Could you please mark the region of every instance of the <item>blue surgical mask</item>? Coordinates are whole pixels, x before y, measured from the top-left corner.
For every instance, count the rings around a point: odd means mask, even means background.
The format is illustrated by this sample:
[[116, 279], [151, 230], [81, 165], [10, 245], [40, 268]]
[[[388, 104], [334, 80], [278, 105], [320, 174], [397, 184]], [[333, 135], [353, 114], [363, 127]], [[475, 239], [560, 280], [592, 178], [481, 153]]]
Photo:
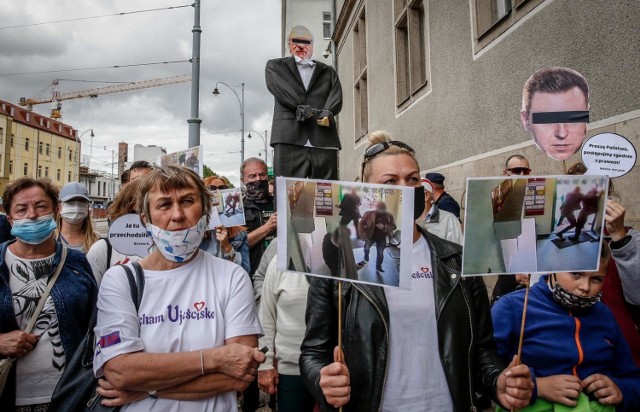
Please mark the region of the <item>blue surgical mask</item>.
[[42, 243], [50, 238], [57, 225], [53, 218], [53, 214], [49, 214], [35, 219], [24, 219], [14, 220], [11, 233], [13, 235], [21, 241], [28, 244], [37, 245]]

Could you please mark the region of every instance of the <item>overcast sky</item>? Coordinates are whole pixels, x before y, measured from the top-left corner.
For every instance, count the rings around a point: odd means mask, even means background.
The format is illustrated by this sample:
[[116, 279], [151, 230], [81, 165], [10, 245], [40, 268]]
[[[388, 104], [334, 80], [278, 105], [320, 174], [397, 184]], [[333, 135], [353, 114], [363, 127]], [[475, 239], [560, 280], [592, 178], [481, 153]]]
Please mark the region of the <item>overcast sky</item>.
[[[178, 9], [0, 30], [0, 99], [15, 103], [20, 96], [35, 97], [55, 79], [114, 81], [132, 82], [192, 73], [190, 63], [24, 75], [8, 75], [4, 74], [132, 64], [190, 59], [192, 54], [193, 7]], [[264, 83], [264, 65], [269, 58], [280, 57], [280, 0], [242, 0], [224, 1], [202, 0], [201, 15], [202, 34], [200, 96], [201, 140], [207, 166], [238, 184], [240, 156], [240, 113], [238, 100], [228, 88], [221, 86], [218, 97], [211, 94], [218, 80], [233, 86], [245, 83], [245, 134], [253, 128], [261, 133], [270, 129], [274, 101]], [[186, 121], [190, 116], [190, 82], [176, 85], [104, 96], [62, 101], [63, 122], [76, 128], [81, 133], [93, 127], [95, 134], [92, 151], [90, 132], [82, 137], [82, 155], [92, 153], [91, 168], [109, 170], [113, 151], [122, 140], [129, 143], [129, 160], [135, 144], [164, 146], [168, 153], [186, 149], [188, 145], [188, 126]], [[16, 0], [4, 2], [0, 20], [0, 28], [11, 26], [189, 4], [189, 0], [103, 0], [96, 2], [81, 0]], [[63, 80], [60, 87], [61, 93], [109, 85]], [[264, 151], [264, 142], [256, 136], [245, 141], [245, 159]], [[44, 104], [34, 107], [35, 112], [49, 115], [50, 104]], [[47, 90], [40, 98], [51, 96]]]

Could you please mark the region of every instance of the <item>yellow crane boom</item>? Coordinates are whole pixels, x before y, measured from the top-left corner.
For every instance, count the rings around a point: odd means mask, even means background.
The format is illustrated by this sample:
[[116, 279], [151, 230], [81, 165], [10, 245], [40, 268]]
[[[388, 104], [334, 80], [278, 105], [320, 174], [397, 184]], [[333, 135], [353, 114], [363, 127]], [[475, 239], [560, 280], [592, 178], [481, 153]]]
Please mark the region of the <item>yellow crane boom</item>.
[[41, 99], [21, 97], [18, 102], [19, 105], [26, 106], [28, 110], [32, 110], [34, 105], [46, 103], [54, 103], [50, 117], [54, 119], [61, 119], [61, 106], [60, 101], [65, 100], [89, 97], [96, 97], [101, 95], [125, 92], [182, 83], [191, 81], [191, 74], [186, 74], [178, 76], [134, 82], [104, 87], [64, 93], [59, 93], [56, 88], [59, 83], [59, 79], [54, 80], [52, 84], [53, 90], [51, 98]]

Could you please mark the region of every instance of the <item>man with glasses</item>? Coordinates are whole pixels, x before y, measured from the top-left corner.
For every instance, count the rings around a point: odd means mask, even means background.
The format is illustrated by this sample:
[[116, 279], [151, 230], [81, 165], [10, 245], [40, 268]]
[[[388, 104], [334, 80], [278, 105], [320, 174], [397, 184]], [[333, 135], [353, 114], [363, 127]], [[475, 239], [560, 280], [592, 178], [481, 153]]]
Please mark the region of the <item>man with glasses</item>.
[[531, 173], [529, 162], [525, 157], [519, 154], [515, 154], [510, 156], [505, 163], [505, 166], [503, 170], [503, 175], [507, 176], [520, 175], [530, 175]]
[[[523, 278], [518, 275], [499, 275], [491, 296], [491, 303], [492, 305], [503, 296], [514, 291], [523, 285], [519, 279], [526, 279], [526, 274]], [[507, 158], [503, 171], [503, 176], [527, 176], [531, 174], [531, 171], [529, 161], [523, 156], [519, 154], [514, 154]]]

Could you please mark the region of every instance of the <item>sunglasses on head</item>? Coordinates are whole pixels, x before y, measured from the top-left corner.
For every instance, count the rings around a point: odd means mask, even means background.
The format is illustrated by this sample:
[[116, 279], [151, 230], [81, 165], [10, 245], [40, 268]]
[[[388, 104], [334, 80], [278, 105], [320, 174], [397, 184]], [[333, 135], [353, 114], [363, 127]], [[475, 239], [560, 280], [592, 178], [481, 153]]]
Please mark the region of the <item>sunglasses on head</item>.
[[508, 168], [507, 171], [514, 175], [530, 175], [531, 171], [531, 169], [530, 168], [522, 167], [515, 167], [513, 168]]
[[370, 159], [387, 150], [389, 147], [394, 146], [404, 149], [408, 151], [413, 155], [415, 154], [415, 150], [404, 142], [394, 140], [394, 141], [376, 143], [365, 150], [363, 162], [362, 163], [361, 178], [363, 178], [365, 165]]
[[214, 186], [216, 185], [209, 185], [208, 188], [210, 190], [222, 190], [230, 188], [226, 185]]

